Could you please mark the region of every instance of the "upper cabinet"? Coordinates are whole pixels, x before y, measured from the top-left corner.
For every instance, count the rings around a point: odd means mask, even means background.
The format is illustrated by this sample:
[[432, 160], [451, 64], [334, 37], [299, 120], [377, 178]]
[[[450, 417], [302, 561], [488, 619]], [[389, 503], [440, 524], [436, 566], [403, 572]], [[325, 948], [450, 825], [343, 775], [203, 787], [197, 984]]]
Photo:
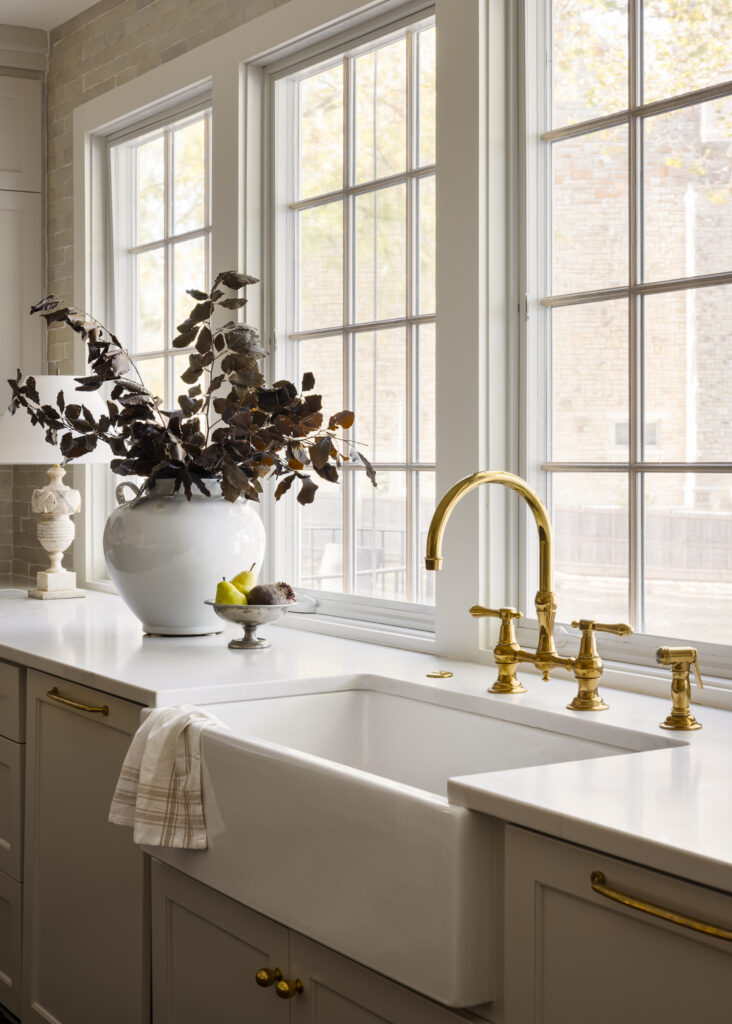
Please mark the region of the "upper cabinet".
[[42, 189], [43, 172], [42, 119], [42, 83], [41, 79], [2, 75], [0, 81], [0, 190], [8, 190], [40, 193]]

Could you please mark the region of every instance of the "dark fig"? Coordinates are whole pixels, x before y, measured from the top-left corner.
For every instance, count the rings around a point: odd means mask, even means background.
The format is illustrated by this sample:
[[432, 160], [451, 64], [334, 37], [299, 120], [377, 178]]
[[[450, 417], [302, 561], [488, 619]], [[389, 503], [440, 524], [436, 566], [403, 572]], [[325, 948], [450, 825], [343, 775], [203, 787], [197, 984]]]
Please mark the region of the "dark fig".
[[289, 603], [295, 600], [295, 594], [292, 588], [286, 582], [280, 582], [273, 584], [264, 584], [254, 587], [248, 594], [248, 603], [251, 605], [273, 605]]

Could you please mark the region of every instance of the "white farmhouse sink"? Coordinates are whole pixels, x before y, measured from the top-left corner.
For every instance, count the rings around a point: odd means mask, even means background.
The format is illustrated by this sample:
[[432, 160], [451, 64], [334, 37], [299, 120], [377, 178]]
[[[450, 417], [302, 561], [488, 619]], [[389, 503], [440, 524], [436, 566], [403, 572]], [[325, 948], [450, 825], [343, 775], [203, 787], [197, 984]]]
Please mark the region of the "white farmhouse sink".
[[[358, 677], [345, 683], [329, 680], [307, 684], [311, 692], [207, 706], [230, 728], [208, 730], [203, 737], [204, 795], [210, 846], [206, 852], [151, 850], [156, 856], [260, 912], [450, 1006], [470, 1006], [491, 1001], [496, 995], [495, 909], [500, 888], [500, 828], [493, 819], [447, 803], [446, 784], [451, 776], [599, 757], [670, 745], [675, 741], [551, 715], [481, 698], [436, 692], [419, 685], [372, 677]], [[585, 734], [572, 736], [556, 731], [557, 723]]]

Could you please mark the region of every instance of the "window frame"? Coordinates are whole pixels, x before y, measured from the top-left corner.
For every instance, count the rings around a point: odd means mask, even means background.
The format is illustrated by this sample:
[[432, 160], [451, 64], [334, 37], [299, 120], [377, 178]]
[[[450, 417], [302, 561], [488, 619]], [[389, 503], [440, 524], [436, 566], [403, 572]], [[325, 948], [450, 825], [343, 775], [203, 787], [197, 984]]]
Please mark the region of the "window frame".
[[[643, 524], [642, 477], [647, 473], [732, 472], [732, 462], [660, 462], [643, 458], [643, 408], [640, 327], [642, 296], [678, 292], [732, 283], [732, 271], [659, 281], [642, 281], [641, 269], [643, 182], [641, 136], [644, 118], [732, 95], [732, 81], [645, 103], [641, 103], [642, 0], [628, 0], [630, 101], [627, 109], [561, 128], [545, 128], [551, 124], [551, 0], [534, 4], [525, 0], [519, 13], [518, 77], [523, 89], [517, 116], [522, 141], [518, 156], [523, 171], [522, 208], [519, 226], [522, 248], [522, 288], [526, 297], [521, 327], [524, 439], [521, 462], [522, 473], [538, 490], [551, 510], [552, 474], [566, 472], [620, 472], [629, 480], [629, 584], [631, 621], [637, 621], [643, 585]], [[629, 459], [616, 462], [552, 462], [548, 455], [551, 432], [551, 309], [617, 298], [629, 300]], [[626, 285], [563, 295], [551, 295], [551, 143], [617, 125], [628, 125], [629, 221], [629, 277]], [[695, 643], [704, 670], [720, 679], [731, 676], [730, 646], [640, 632], [623, 641], [611, 636], [603, 637], [603, 653], [608, 660], [648, 668], [655, 666], [658, 645]], [[533, 608], [532, 573], [537, 558], [530, 535], [521, 546], [521, 607]], [[557, 646], [562, 652], [577, 645], [579, 634], [562, 622], [562, 608], [558, 608]], [[519, 625], [518, 635], [521, 644], [535, 646], [539, 626], [531, 615]], [[732, 689], [732, 681], [719, 683], [720, 689]]]
[[[415, 357], [418, 345], [416, 335], [421, 324], [435, 324], [436, 314], [417, 314], [408, 293], [406, 315], [395, 320], [360, 323], [350, 316], [347, 284], [349, 273], [348, 259], [344, 259], [344, 315], [342, 325], [308, 331], [291, 330], [297, 305], [295, 276], [287, 273], [286, 255], [297, 249], [296, 215], [300, 209], [318, 205], [323, 197], [286, 202], [296, 192], [293, 179], [298, 170], [289, 131], [297, 121], [297, 76], [315, 66], [350, 62], [355, 54], [391, 36], [420, 27], [435, 16], [434, 1], [412, 3], [388, 18], [376, 19], [366, 27], [358, 25], [340, 35], [336, 46], [326, 41], [322, 47], [313, 47], [266, 68], [267, 123], [270, 142], [267, 155], [270, 181], [270, 236], [274, 239], [268, 263], [274, 286], [270, 305], [275, 343], [274, 376], [296, 379], [299, 371], [298, 342], [323, 336], [342, 336], [344, 353], [343, 408], [352, 408], [349, 391], [354, 379], [350, 358], [356, 334], [396, 325], [405, 329], [408, 366], [408, 418], [417, 414], [413, 401]], [[433, 605], [331, 592], [298, 586], [298, 597], [304, 595], [304, 610], [317, 614], [319, 618], [356, 620], [368, 625], [386, 624], [415, 634], [417, 641], [435, 633], [435, 610]], [[408, 117], [407, 168], [398, 174], [354, 186], [349, 179], [350, 152], [344, 143], [344, 187], [327, 195], [332, 199], [340, 198], [347, 204], [354, 195], [375, 192], [386, 185], [404, 183], [408, 194], [420, 178], [435, 178], [436, 165], [412, 166], [411, 153], [414, 134], [409, 107]], [[298, 508], [292, 495], [278, 502], [277, 547], [275, 553], [275, 574], [288, 579], [300, 564]], [[416, 475], [421, 470], [435, 471], [435, 464], [409, 460], [410, 451], [404, 464], [373, 462], [378, 475], [379, 470], [393, 470]], [[407, 194], [407, 256], [412, 270], [416, 255], [412, 252], [416, 230], [416, 212]], [[344, 466], [340, 486], [347, 487], [344, 516], [348, 516], [348, 501], [360, 469]], [[417, 510], [408, 503], [408, 518], [414, 532], [418, 531]], [[417, 569], [407, 554], [408, 574], [416, 580]], [[414, 79], [409, 68], [408, 103], [413, 97]], [[277, 152], [289, 154], [286, 161], [277, 161]], [[347, 225], [344, 231], [344, 250], [348, 244]], [[408, 281], [413, 284], [414, 274], [408, 273]], [[344, 545], [354, 539], [344, 535]]]

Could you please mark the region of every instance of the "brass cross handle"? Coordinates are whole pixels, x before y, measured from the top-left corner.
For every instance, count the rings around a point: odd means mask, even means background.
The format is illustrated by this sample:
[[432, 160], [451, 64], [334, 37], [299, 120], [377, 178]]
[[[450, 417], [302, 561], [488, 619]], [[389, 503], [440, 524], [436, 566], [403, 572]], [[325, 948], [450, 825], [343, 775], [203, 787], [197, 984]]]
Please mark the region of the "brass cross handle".
[[490, 617], [499, 618], [503, 624], [515, 619], [517, 620], [522, 618], [523, 614], [515, 609], [508, 607], [496, 609], [487, 608], [480, 605], [474, 605], [469, 609], [470, 615], [476, 618], [481, 617]]
[[632, 634], [633, 630], [631, 626], [623, 623], [609, 624], [598, 623], [595, 620], [584, 619], [571, 622], [572, 627], [580, 629], [583, 633], [592, 632], [602, 632], [614, 634], [620, 636], [628, 636]]

